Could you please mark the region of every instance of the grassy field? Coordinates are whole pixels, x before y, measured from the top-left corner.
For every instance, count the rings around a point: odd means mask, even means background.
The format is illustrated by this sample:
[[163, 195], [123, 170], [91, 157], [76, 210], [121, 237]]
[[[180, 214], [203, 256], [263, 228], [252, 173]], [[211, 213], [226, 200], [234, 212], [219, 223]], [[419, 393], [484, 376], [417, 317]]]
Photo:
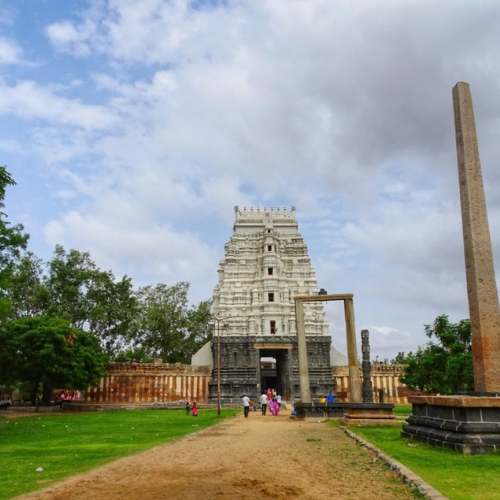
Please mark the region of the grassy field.
[[500, 500], [500, 454], [486, 455], [464, 456], [452, 451], [432, 447], [424, 443], [400, 438], [401, 427], [349, 427], [354, 432], [376, 446], [386, 454], [400, 462], [418, 475], [451, 500]]
[[[197, 418], [189, 416], [183, 410], [159, 410], [100, 412], [83, 414], [73, 413], [44, 415], [12, 419], [0, 418], [0, 500], [6, 499], [50, 485], [65, 477], [91, 469], [120, 457], [137, 453], [152, 447], [184, 436], [220, 422], [216, 410], [200, 410]], [[235, 410], [222, 410], [222, 418], [235, 415]], [[36, 472], [36, 468], [42, 468], [44, 472]]]
[[395, 405], [393, 411], [394, 414], [398, 416], [403, 416], [410, 415], [412, 412], [412, 405]]

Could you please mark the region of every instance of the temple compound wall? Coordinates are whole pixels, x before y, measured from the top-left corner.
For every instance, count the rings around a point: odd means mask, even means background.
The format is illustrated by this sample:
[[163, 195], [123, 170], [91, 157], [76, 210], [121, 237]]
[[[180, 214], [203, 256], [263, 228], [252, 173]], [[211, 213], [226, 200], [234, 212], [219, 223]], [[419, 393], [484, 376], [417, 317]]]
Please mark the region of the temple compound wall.
[[107, 376], [102, 378], [98, 386], [87, 389], [85, 393], [85, 401], [89, 403], [124, 404], [134, 404], [164, 402], [176, 402], [180, 400], [199, 401], [206, 401], [208, 394], [208, 382], [210, 378], [210, 367], [194, 367], [190, 365], [173, 364], [110, 363], [107, 367]]
[[[137, 404], [172, 403], [184, 400], [203, 402], [207, 402], [209, 382], [211, 381], [211, 366], [196, 366], [177, 364], [110, 363], [107, 368], [108, 375], [102, 378], [98, 386], [87, 390], [84, 396], [84, 400], [89, 403], [112, 404]], [[399, 379], [402, 373], [403, 365], [388, 365], [373, 363], [372, 368], [372, 380], [375, 402], [379, 402], [379, 389], [384, 390], [384, 401], [390, 403], [406, 403], [410, 391]], [[335, 386], [338, 400], [344, 402], [348, 402], [349, 387], [348, 366], [333, 366], [330, 382]]]

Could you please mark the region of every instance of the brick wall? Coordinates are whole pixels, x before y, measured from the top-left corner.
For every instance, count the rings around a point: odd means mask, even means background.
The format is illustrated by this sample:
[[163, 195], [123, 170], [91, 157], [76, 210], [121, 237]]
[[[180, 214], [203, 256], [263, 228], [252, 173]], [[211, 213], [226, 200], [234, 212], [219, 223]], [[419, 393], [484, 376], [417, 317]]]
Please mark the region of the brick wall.
[[210, 367], [160, 363], [156, 364], [124, 363], [110, 363], [107, 367], [107, 376], [102, 378], [98, 386], [90, 388], [85, 392], [85, 401], [91, 403], [112, 403], [117, 404], [134, 403], [176, 402], [180, 400], [199, 401], [206, 401], [208, 393], [208, 382], [210, 378]]
[[[378, 363], [372, 363], [371, 379], [373, 390], [373, 402], [379, 402], [379, 389], [384, 390], [384, 402], [398, 404], [407, 404], [407, 399], [412, 393], [400, 380], [403, 371], [404, 365], [390, 365]], [[349, 390], [349, 379], [347, 366], [332, 367], [332, 374], [336, 384], [336, 390], [337, 394], [341, 400], [348, 400]], [[363, 374], [360, 368], [360, 376], [362, 382]]]

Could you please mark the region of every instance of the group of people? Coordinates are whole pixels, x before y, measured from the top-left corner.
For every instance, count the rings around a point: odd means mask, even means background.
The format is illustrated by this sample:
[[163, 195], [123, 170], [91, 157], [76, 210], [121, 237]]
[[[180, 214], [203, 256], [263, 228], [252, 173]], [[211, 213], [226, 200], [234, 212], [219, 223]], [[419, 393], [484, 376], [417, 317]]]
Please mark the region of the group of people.
[[188, 417], [191, 413], [193, 417], [197, 417], [198, 415], [198, 410], [196, 402], [193, 402], [192, 406], [191, 407], [189, 401], [187, 401], [186, 404], [186, 414]]
[[80, 391], [78, 390], [63, 390], [57, 395], [56, 396], [56, 400], [57, 402], [66, 401], [76, 401], [80, 399], [81, 395]]
[[[260, 403], [262, 415], [265, 416], [267, 412], [268, 406], [270, 411], [273, 416], [277, 416], [279, 414], [281, 407], [282, 399], [281, 395], [277, 394], [276, 389], [268, 388], [266, 392], [265, 390], [260, 397], [259, 401]], [[244, 395], [242, 401], [243, 401], [244, 415], [245, 418], [248, 417], [250, 410], [252, 409], [256, 410], [256, 406], [253, 402], [248, 396]]]
[[331, 390], [326, 397], [323, 395], [320, 397], [319, 402], [320, 403], [330, 404], [335, 402], [335, 397], [332, 393]]
[[[282, 396], [277, 393], [276, 389], [269, 388], [262, 393], [259, 399], [262, 415], [265, 416], [268, 408], [273, 416], [277, 416], [280, 412], [282, 401]], [[245, 394], [242, 399], [245, 419], [249, 416], [250, 411], [257, 411], [256, 404]], [[196, 402], [194, 402], [190, 405], [189, 401], [186, 401], [186, 416], [192, 414], [194, 418], [198, 416], [198, 410]], [[327, 396], [322, 395], [320, 398], [320, 403], [325, 403], [327, 404], [335, 402], [335, 397], [330, 391]]]
[[[79, 390], [61, 390], [60, 392], [55, 394], [53, 399], [51, 400], [51, 404], [58, 404], [62, 408], [63, 403], [67, 402], [76, 401], [81, 398], [81, 394]], [[39, 393], [36, 399], [37, 406], [42, 403], [42, 397]]]

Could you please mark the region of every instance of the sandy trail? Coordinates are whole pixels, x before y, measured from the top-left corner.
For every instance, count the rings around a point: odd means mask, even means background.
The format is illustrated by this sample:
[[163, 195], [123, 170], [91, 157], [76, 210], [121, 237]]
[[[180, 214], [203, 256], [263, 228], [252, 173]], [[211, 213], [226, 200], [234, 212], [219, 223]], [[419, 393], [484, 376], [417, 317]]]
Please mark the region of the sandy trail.
[[291, 420], [286, 410], [277, 417], [252, 412], [246, 419], [241, 415], [210, 428], [177, 441], [156, 447], [140, 454], [121, 459], [87, 473], [72, 477], [46, 489], [20, 497], [24, 500], [118, 500], [199, 500], [291, 498], [309, 500], [334, 498], [338, 500], [350, 499], [365, 500], [376, 498], [387, 500], [413, 499], [409, 488], [366, 450], [358, 446], [340, 430], [317, 420]]

